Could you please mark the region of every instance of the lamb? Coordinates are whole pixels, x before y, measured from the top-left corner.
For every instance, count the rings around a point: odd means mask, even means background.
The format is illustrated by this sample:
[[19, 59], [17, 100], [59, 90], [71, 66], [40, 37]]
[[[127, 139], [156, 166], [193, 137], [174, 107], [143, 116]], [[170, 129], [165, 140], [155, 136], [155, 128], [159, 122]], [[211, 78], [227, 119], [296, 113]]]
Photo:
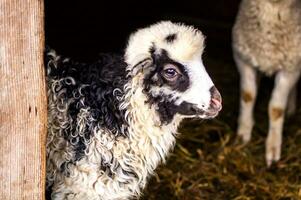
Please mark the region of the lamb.
[[287, 106], [287, 114], [293, 114], [296, 108], [296, 86], [300, 75], [301, 67], [301, 1], [297, 0], [242, 0], [239, 12], [233, 30], [233, 49], [234, 59], [237, 65], [241, 77], [240, 84], [241, 88], [240, 107], [237, 135], [246, 143], [251, 139], [251, 135], [253, 124], [253, 109], [257, 93], [257, 70], [268, 76], [275, 75], [275, 84], [269, 104], [268, 108], [269, 120], [269, 126], [268, 135], [266, 141], [266, 162], [268, 166], [280, 159], [281, 155], [282, 132], [285, 112]]
[[178, 125], [185, 118], [196, 117], [206, 119], [216, 117], [222, 107], [220, 94], [212, 82], [203, 65], [201, 56], [204, 48], [204, 35], [192, 26], [164, 21], [139, 30], [130, 36], [124, 56], [112, 55], [104, 55], [97, 61], [93, 63], [82, 63], [58, 56], [52, 51], [48, 51], [45, 62], [47, 66], [48, 105], [47, 170], [47, 189], [51, 194], [51, 198], [57, 200], [63, 199], [116, 200], [138, 197], [147, 182], [147, 178], [152, 174], [159, 163], [163, 161], [174, 146]]

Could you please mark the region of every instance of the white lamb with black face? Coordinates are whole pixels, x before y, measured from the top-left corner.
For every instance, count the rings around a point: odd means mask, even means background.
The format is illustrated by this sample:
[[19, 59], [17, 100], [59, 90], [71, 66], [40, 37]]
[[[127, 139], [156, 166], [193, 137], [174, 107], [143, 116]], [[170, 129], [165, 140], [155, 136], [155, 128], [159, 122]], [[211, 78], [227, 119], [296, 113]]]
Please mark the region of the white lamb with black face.
[[147, 179], [154, 171], [157, 165], [164, 160], [174, 145], [178, 126], [182, 119], [189, 117], [212, 118], [216, 116], [221, 109], [221, 97], [204, 68], [202, 61], [202, 56], [204, 45], [204, 37], [200, 31], [189, 26], [167, 22], [161, 22], [137, 31], [130, 37], [124, 57], [112, 56], [102, 56], [97, 62], [90, 64], [79, 63], [56, 56], [54, 52], [48, 52], [46, 60], [48, 74], [47, 78], [48, 84], [49, 113], [47, 147], [47, 187], [53, 199], [66, 199], [113, 200], [128, 199], [139, 195], [141, 191], [146, 185]]

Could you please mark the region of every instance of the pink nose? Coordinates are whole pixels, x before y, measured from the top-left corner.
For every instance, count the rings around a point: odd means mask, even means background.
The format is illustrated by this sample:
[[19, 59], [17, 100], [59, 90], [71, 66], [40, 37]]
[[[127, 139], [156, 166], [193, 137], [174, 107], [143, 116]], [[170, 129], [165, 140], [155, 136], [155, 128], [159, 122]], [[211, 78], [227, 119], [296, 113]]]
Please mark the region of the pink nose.
[[222, 100], [221, 96], [219, 92], [215, 86], [212, 86], [210, 90], [211, 95], [210, 108], [215, 110], [219, 110], [217, 111], [221, 110], [222, 106]]

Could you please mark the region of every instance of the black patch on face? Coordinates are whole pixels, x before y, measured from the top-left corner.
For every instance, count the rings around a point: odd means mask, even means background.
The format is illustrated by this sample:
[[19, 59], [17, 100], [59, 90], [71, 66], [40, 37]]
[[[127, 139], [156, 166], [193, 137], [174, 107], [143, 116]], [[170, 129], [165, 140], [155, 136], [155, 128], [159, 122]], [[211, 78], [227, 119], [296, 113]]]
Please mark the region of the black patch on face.
[[172, 34], [171, 34], [165, 37], [165, 41], [168, 43], [173, 43], [174, 41], [175, 39], [176, 41], [177, 35], [176, 33]]
[[157, 111], [159, 115], [161, 123], [164, 124], [169, 124], [173, 119], [175, 115], [175, 114], [179, 113], [179, 114], [188, 116], [202, 114], [204, 113], [204, 111], [199, 109], [195, 105], [184, 101], [179, 105], [175, 105], [175, 103], [173, 102], [167, 101], [163, 101], [161, 100], [165, 97], [158, 98], [158, 97], [153, 99], [153, 103], [156, 103], [158, 107], [158, 109]]
[[[164, 50], [163, 49], [159, 55], [155, 53], [155, 47], [152, 47], [153, 52], [152, 56], [153, 62], [153, 66], [151, 66], [151, 72], [147, 75], [145, 76], [144, 81], [144, 86], [147, 91], [151, 86], [158, 86], [160, 87], [164, 85], [168, 86], [172, 90], [176, 90], [182, 92], [186, 91], [189, 87], [190, 82], [188, 74], [183, 65], [169, 58], [168, 53]], [[179, 78], [175, 81], [170, 81], [165, 78], [162, 74], [164, 67], [167, 64], [171, 64], [177, 66], [180, 72]]]
[[[166, 124], [170, 123], [173, 119], [175, 114], [179, 113], [183, 115], [188, 115], [192, 113], [191, 109], [188, 105], [188, 103], [184, 103], [179, 106], [175, 105], [174, 102], [170, 102], [168, 96], [161, 95], [159, 96], [153, 96], [150, 93], [150, 89], [155, 86], [162, 87], [169, 87], [170, 90], [175, 90], [181, 92], [185, 92], [189, 88], [190, 82], [188, 74], [183, 65], [173, 60], [169, 57], [167, 52], [163, 49], [160, 54], [156, 54], [156, 49], [154, 44], [149, 51], [152, 52], [153, 66], [149, 66], [151, 67], [149, 74], [145, 75], [144, 82], [144, 92], [148, 97], [147, 103], [151, 105], [153, 104], [157, 104], [159, 117], [160, 117], [161, 123]], [[162, 74], [165, 64], [171, 64], [176, 66], [180, 72], [180, 74], [176, 81], [170, 81], [165, 78]]]
[[179, 114], [186, 115], [199, 115], [204, 114], [205, 111], [200, 109], [194, 104], [189, 103], [185, 101], [181, 103], [178, 107], [178, 109], [177, 109]]
[[154, 43], [153, 44], [150, 48], [149, 51], [152, 56], [155, 52], [156, 50]]
[[178, 113], [184, 115], [192, 115], [196, 114], [196, 110], [195, 110], [193, 105], [189, 103], [185, 102], [179, 105], [175, 105], [174, 102], [164, 101], [162, 102], [157, 102], [158, 108], [158, 112], [160, 119], [161, 123], [165, 124], [169, 124], [173, 119], [175, 114]]
[[158, 110], [157, 111], [159, 115], [161, 123], [164, 124], [168, 124], [173, 120], [174, 116], [177, 112], [177, 107], [174, 103], [166, 101], [162, 101], [164, 102], [156, 102], [158, 106]]

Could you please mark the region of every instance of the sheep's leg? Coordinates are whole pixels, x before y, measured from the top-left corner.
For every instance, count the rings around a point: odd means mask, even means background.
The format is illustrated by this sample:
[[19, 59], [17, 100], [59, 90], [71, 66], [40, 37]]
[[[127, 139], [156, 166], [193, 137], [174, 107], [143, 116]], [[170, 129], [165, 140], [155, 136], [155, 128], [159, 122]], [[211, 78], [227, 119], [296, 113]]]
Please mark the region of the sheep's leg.
[[287, 105], [288, 98], [289, 94], [293, 88], [296, 84], [300, 74], [300, 72], [294, 72], [290, 73], [290, 72], [281, 71], [276, 74], [275, 80], [275, 85], [272, 93], [272, 97], [269, 103], [269, 129], [268, 136], [266, 142], [266, 162], [269, 167], [273, 161], [279, 161], [281, 154], [282, 132], [284, 118], [284, 111]]
[[291, 115], [295, 114], [297, 106], [297, 84], [295, 84], [295, 85], [291, 91], [289, 95], [287, 107], [287, 115], [289, 116], [293, 116]]
[[254, 122], [253, 111], [256, 98], [257, 94], [257, 83], [258, 85], [256, 78], [257, 74], [255, 68], [254, 68], [241, 60], [238, 56], [234, 56], [240, 75], [240, 111], [238, 121], [238, 128], [237, 132], [238, 136], [242, 141], [244, 143], [245, 143], [249, 142], [251, 138], [251, 134]]

